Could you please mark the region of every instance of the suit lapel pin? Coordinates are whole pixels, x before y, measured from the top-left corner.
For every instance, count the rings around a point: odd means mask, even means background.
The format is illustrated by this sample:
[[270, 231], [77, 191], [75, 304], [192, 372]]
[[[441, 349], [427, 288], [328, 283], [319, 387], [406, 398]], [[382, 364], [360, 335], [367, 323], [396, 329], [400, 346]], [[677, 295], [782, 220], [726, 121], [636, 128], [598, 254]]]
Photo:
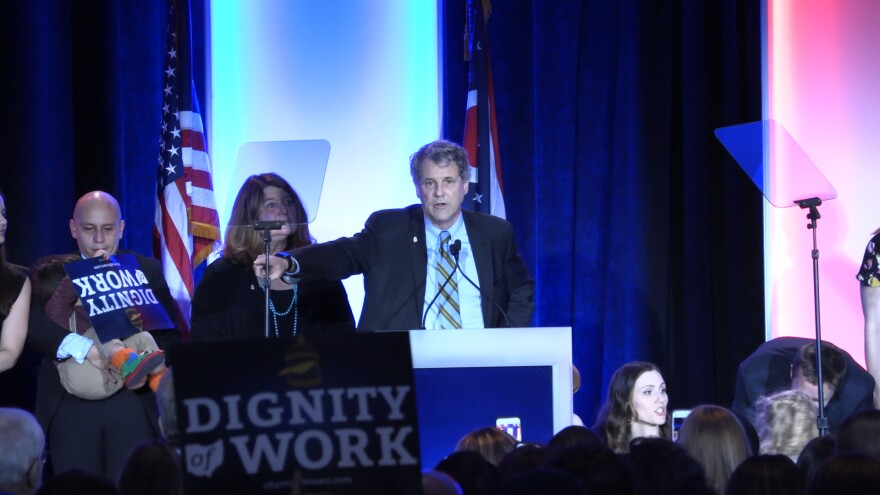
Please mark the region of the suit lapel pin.
[[413, 243], [417, 243], [417, 236], [413, 236]]

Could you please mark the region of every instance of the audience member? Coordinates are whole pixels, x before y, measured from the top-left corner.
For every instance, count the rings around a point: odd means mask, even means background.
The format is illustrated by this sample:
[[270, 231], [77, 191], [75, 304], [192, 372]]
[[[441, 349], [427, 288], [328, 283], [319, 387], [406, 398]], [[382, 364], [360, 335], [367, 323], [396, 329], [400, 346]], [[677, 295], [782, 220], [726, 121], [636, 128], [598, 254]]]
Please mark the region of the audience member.
[[0, 408], [0, 494], [32, 495], [39, 488], [42, 477], [43, 459], [45, 444], [45, 439], [43, 431], [36, 419], [29, 413], [23, 410], [14, 408]]
[[506, 454], [516, 448], [517, 440], [506, 432], [494, 427], [483, 427], [470, 432], [462, 437], [457, 443], [455, 447], [455, 451], [461, 451], [470, 450], [479, 452], [488, 461], [496, 466]]
[[797, 461], [797, 464], [803, 474], [806, 481], [810, 480], [816, 469], [820, 465], [834, 454], [834, 446], [837, 438], [834, 435], [821, 436], [816, 437], [809, 441], [802, 451]]
[[452, 477], [445, 473], [436, 471], [427, 471], [422, 473], [422, 491], [423, 495], [463, 495], [461, 488], [458, 484]]
[[740, 422], [732, 412], [723, 407], [711, 405], [704, 405], [694, 408], [684, 421], [679, 432], [678, 444], [684, 448], [703, 468], [708, 482], [717, 495], [723, 495], [730, 475], [743, 460], [752, 455], [751, 449], [744, 429]]
[[[43, 362], [38, 379], [36, 415], [46, 431], [50, 457], [55, 473], [78, 469], [116, 479], [126, 458], [134, 446], [154, 438], [157, 434], [155, 398], [146, 386], [136, 391], [124, 388], [104, 400], [82, 400], [66, 392], [61, 384], [55, 360], [74, 359], [79, 363], [90, 357], [99, 359], [94, 341], [60, 326], [49, 319], [45, 312], [45, 301], [35, 301], [31, 306], [28, 344], [42, 354]], [[77, 201], [70, 224], [70, 230], [83, 258], [116, 254], [125, 226], [118, 202], [106, 192], [96, 191], [85, 195]], [[155, 296], [172, 319], [178, 313], [158, 260], [133, 253]], [[162, 350], [181, 339], [180, 331], [173, 328], [151, 332]]]
[[[739, 365], [733, 411], [746, 418], [757, 428], [755, 417], [755, 408], [758, 398], [789, 389], [801, 391], [818, 404], [818, 378], [816, 370], [816, 353], [815, 340], [792, 337], [778, 337], [763, 344]], [[829, 432], [835, 432], [846, 417], [854, 412], [873, 408], [874, 379], [849, 354], [830, 343], [822, 341], [822, 352], [823, 397]]]
[[[581, 384], [581, 377], [578, 369], [573, 363], [571, 367], [572, 371], [572, 395], [576, 394], [580, 388]], [[579, 426], [584, 426], [583, 421], [578, 414], [572, 412], [572, 425]]]
[[582, 442], [592, 442], [605, 443], [593, 431], [581, 425], [572, 425], [564, 428], [555, 434], [547, 443], [547, 448], [553, 450], [560, 450], [572, 445]]
[[119, 490], [115, 484], [105, 477], [77, 469], [73, 469], [57, 475], [45, 482], [37, 492], [37, 495], [121, 495]]
[[856, 413], [847, 418], [842, 425], [838, 433], [835, 448], [835, 454], [852, 453], [858, 453], [870, 456], [876, 460], [880, 461], [880, 410], [871, 410]]
[[612, 376], [609, 386], [607, 399], [598, 415], [593, 429], [615, 453], [626, 453], [631, 439], [641, 437], [669, 437], [667, 430], [667, 407], [668, 400], [666, 385], [659, 370], [654, 364], [636, 361], [628, 363], [617, 369]]
[[181, 470], [181, 461], [175, 451], [166, 444], [155, 441], [137, 446], [129, 457], [124, 466], [118, 482], [119, 489], [122, 495], [183, 495], [183, 474]]
[[809, 397], [796, 390], [789, 390], [776, 393], [768, 397], [760, 398], [756, 406], [756, 419], [757, 429], [760, 440], [760, 454], [780, 454], [788, 456], [795, 463], [803, 449], [809, 441], [818, 435], [818, 430], [816, 424], [816, 407]]
[[497, 469], [501, 483], [529, 469], [542, 465], [546, 461], [549, 450], [538, 444], [523, 444], [509, 452], [503, 457], [497, 465]]
[[265, 293], [256, 272], [255, 259], [265, 252], [263, 232], [255, 230], [252, 225], [259, 221], [279, 221], [282, 228], [271, 230], [270, 254], [277, 255], [281, 252], [315, 243], [310, 233], [305, 209], [298, 195], [286, 180], [272, 172], [248, 177], [236, 196], [226, 233], [223, 256], [209, 265], [195, 290], [192, 309], [191, 336], [192, 341], [206, 340], [281, 337], [330, 332], [353, 332], [355, 327], [346, 292], [341, 282], [320, 280], [302, 281], [287, 278], [271, 280], [269, 294], [269, 336], [265, 334]]
[[31, 286], [25, 269], [7, 262], [5, 252], [7, 225], [7, 215], [4, 197], [0, 193], [0, 373], [14, 367], [22, 351], [28, 329], [28, 312], [31, 295]]
[[832, 456], [818, 467], [807, 485], [806, 495], [868, 495], [877, 492], [880, 487], [880, 462], [869, 456], [861, 454], [844, 454]]
[[438, 463], [434, 470], [450, 475], [460, 486], [464, 495], [492, 495], [498, 492], [500, 481], [496, 468], [479, 453], [475, 451], [459, 451], [451, 454]]
[[626, 457], [634, 472], [632, 495], [712, 495], [713, 491], [707, 482], [702, 468], [683, 448], [664, 438], [637, 438], [631, 443], [629, 452]]
[[789, 457], [780, 454], [766, 455], [762, 454], [748, 458], [740, 464], [730, 477], [725, 495], [803, 495], [805, 490], [803, 477], [800, 470]]
[[579, 480], [591, 495], [612, 495], [627, 494], [631, 492], [631, 482], [632, 474], [621, 456], [616, 454], [602, 442], [594, 440], [588, 440], [551, 450], [547, 456], [546, 464], [567, 472]]
[[575, 477], [565, 471], [543, 466], [531, 469], [518, 475], [503, 483], [499, 492], [502, 495], [544, 495], [548, 494], [559, 495], [593, 495], [593, 492], [589, 492], [582, 487]]
[[[282, 271], [305, 280], [340, 280], [356, 274], [363, 274], [365, 295], [358, 328], [364, 330], [402, 330], [418, 328], [466, 328], [529, 327], [534, 306], [534, 283], [517, 249], [510, 223], [498, 217], [461, 209], [462, 203], [468, 190], [469, 169], [466, 152], [461, 146], [447, 141], [435, 141], [420, 148], [410, 159], [410, 173], [421, 205], [376, 212], [369, 217], [363, 230], [351, 237], [295, 249], [291, 265], [276, 259], [270, 260], [272, 278], [278, 277]], [[459, 266], [451, 278], [454, 248], [459, 245]]]

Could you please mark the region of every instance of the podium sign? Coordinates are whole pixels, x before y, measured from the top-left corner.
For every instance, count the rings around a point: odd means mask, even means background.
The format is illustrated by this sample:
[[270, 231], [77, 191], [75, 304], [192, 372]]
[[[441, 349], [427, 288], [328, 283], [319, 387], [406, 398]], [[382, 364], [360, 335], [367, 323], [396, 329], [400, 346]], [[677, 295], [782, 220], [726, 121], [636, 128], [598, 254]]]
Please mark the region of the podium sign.
[[324, 335], [282, 339], [216, 342], [181, 345], [171, 349], [179, 429], [181, 433], [187, 494], [231, 493], [290, 493], [295, 470], [302, 474], [301, 494], [421, 494], [421, 478], [415, 395], [408, 333], [362, 334]]
[[130, 254], [117, 254], [106, 260], [102, 258], [85, 259], [71, 262], [64, 265], [89, 319], [100, 341], [107, 342], [112, 339], [123, 339], [138, 332], [171, 329], [175, 326], [154, 293], [135, 256]]

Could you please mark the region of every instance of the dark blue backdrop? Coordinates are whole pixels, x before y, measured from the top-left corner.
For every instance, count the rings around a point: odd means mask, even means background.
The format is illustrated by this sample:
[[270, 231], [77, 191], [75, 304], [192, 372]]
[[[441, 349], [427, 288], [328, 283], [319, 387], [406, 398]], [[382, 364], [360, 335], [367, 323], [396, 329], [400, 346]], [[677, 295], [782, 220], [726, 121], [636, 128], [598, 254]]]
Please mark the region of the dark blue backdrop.
[[[535, 325], [573, 327], [574, 359], [582, 374], [583, 388], [575, 397], [575, 409], [589, 424], [602, 397], [605, 383], [615, 368], [631, 359], [653, 360], [664, 369], [674, 408], [709, 402], [730, 404], [736, 364], [763, 340], [761, 198], [711, 135], [714, 128], [761, 118], [760, 0], [559, 1], [496, 0], [489, 23], [507, 209], [523, 253], [537, 283]], [[1, 82], [6, 133], [2, 134], [3, 159], [0, 186], [5, 190], [10, 219], [8, 259], [26, 264], [42, 255], [74, 248], [66, 225], [76, 196], [93, 189], [106, 189], [121, 199], [127, 224], [124, 246], [147, 254], [150, 250], [166, 13], [163, 2], [138, 2], [45, 0], [36, 2], [6, 2], [2, 7], [2, 54], [7, 68]], [[467, 64], [461, 60], [465, 0], [444, 0], [442, 4], [444, 60], [444, 137], [460, 141], [464, 119]], [[193, 12], [197, 30], [205, 13], [198, 7]], [[196, 68], [204, 66], [197, 45]]]

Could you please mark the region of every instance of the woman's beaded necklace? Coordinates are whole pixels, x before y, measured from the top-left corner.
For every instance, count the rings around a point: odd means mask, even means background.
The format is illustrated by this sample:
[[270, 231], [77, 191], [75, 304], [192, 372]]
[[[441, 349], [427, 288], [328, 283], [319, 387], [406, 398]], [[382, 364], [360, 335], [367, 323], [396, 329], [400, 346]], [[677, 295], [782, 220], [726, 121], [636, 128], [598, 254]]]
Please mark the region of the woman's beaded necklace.
[[278, 318], [279, 316], [283, 317], [288, 315], [293, 309], [293, 326], [292, 335], [296, 337], [298, 326], [298, 307], [297, 303], [298, 297], [298, 283], [292, 285], [293, 289], [293, 293], [290, 304], [286, 310], [282, 312], [277, 311], [271, 297], [269, 301], [270, 310], [272, 314], [274, 325], [275, 334], [276, 338], [280, 337]]

